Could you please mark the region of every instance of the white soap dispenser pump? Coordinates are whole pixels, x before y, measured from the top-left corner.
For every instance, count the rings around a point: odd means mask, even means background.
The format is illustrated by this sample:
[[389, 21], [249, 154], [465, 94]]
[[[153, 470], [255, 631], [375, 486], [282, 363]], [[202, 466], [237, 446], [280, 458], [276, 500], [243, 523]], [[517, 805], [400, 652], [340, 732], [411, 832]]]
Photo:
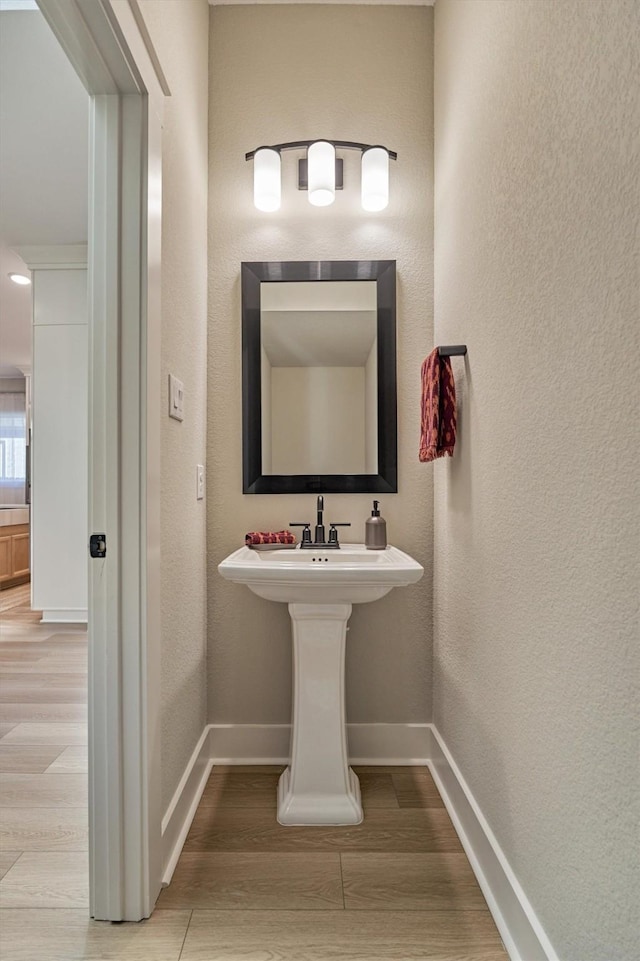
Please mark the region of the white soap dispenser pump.
[[374, 499], [372, 513], [365, 523], [365, 545], [367, 549], [374, 550], [381, 550], [387, 547], [386, 520], [380, 516], [379, 502]]

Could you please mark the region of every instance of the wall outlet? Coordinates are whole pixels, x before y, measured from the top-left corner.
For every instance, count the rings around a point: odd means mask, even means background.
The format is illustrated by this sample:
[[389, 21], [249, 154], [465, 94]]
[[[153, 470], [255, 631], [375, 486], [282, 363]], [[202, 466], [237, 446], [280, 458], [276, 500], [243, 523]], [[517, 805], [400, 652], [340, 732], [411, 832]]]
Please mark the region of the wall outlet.
[[204, 499], [205, 491], [205, 469], [203, 465], [197, 465], [197, 499], [200, 500]]
[[184, 384], [174, 376], [169, 373], [169, 416], [180, 421], [184, 420]]

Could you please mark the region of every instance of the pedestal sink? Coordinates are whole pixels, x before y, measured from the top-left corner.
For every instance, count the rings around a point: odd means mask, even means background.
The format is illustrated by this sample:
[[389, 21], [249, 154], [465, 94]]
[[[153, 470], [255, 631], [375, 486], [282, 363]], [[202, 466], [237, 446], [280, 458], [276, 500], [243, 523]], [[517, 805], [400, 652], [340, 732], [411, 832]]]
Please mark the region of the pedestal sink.
[[422, 566], [407, 554], [394, 547], [373, 551], [360, 544], [347, 544], [336, 550], [253, 550], [245, 546], [228, 556], [217, 568], [223, 577], [246, 586], [263, 598], [288, 604], [293, 627], [294, 672], [293, 681], [293, 709], [290, 765], [281, 776], [278, 789], [278, 822], [287, 825], [356, 824], [363, 818], [358, 778], [348, 765], [344, 688], [346, 631], [353, 604], [369, 602], [381, 598], [395, 587], [406, 586], [419, 580], [424, 572]]

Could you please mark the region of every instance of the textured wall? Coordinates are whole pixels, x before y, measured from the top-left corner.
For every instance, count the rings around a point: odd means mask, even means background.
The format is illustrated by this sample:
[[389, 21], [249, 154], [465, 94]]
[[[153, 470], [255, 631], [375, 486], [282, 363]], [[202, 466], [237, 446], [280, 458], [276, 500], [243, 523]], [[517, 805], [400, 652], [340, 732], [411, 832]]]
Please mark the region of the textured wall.
[[[196, 501], [196, 463], [204, 464], [206, 439], [207, 239], [208, 6], [205, 0], [141, 0], [141, 8], [172, 94], [166, 102], [163, 135], [162, 412], [161, 484], [162, 672], [162, 751], [163, 811], [168, 804], [206, 722], [206, 510], [204, 501]], [[182, 423], [168, 418], [168, 372], [182, 380], [185, 387], [185, 418]]]
[[[432, 9], [416, 7], [282, 6], [215, 6], [211, 12], [210, 77], [210, 234], [208, 487], [209, 627], [209, 721], [216, 722], [288, 723], [290, 716], [290, 624], [286, 606], [265, 601], [219, 577], [216, 565], [254, 529], [281, 529], [291, 520], [312, 518], [316, 502], [312, 496], [242, 495], [241, 465], [241, 326], [240, 265], [242, 261], [345, 259], [397, 259], [398, 275], [399, 494], [381, 497], [391, 542], [411, 551], [428, 570], [421, 584], [395, 592], [376, 603], [357, 607], [352, 615], [347, 658], [347, 693], [349, 721], [425, 721], [430, 718], [431, 644], [432, 469], [418, 463], [420, 361], [432, 345]], [[260, 145], [321, 136], [387, 145], [399, 153], [399, 161], [391, 166], [391, 204], [382, 214], [364, 214], [359, 201], [359, 156], [352, 151], [345, 156], [346, 189], [329, 208], [310, 208], [306, 195], [295, 190], [295, 154], [283, 154], [283, 205], [277, 214], [262, 214], [252, 206], [252, 168], [243, 153]], [[371, 499], [365, 495], [333, 495], [327, 498], [328, 519], [353, 522], [351, 537], [362, 542]]]
[[435, 57], [435, 335], [438, 342], [467, 342], [468, 362], [454, 361], [461, 392], [461, 437], [456, 459], [435, 465], [435, 720], [562, 961], [630, 961], [637, 956], [638, 720], [638, 368], [639, 348], [638, 171], [640, 6], [633, 0], [504, 3], [437, 0]]

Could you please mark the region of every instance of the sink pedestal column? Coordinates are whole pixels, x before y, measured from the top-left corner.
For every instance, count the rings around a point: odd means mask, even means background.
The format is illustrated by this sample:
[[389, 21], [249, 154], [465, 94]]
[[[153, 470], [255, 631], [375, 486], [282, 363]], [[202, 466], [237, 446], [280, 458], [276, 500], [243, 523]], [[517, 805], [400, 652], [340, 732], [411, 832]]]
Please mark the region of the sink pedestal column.
[[346, 632], [352, 604], [295, 604], [288, 604], [293, 627], [293, 703], [291, 763], [280, 778], [278, 789], [278, 822], [284, 825], [341, 825], [361, 823], [363, 817], [358, 778], [348, 765], [344, 689]]

